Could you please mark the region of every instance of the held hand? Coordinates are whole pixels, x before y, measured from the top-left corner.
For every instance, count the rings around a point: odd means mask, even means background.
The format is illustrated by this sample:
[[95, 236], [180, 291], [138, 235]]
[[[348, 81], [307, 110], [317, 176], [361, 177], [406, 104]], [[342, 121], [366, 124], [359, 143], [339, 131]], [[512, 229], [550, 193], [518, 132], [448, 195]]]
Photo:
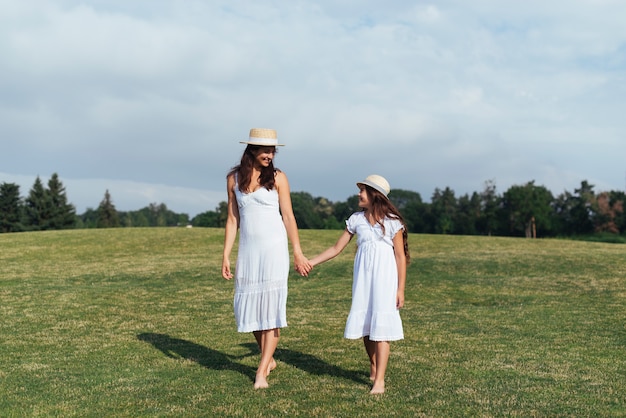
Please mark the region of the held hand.
[[299, 255], [294, 257], [294, 262], [296, 270], [301, 276], [308, 276], [308, 274], [311, 270], [313, 266], [311, 264], [307, 258], [303, 255]]
[[224, 279], [229, 280], [233, 278], [233, 274], [231, 273], [230, 266], [230, 261], [228, 260], [224, 260], [222, 266], [222, 276]]

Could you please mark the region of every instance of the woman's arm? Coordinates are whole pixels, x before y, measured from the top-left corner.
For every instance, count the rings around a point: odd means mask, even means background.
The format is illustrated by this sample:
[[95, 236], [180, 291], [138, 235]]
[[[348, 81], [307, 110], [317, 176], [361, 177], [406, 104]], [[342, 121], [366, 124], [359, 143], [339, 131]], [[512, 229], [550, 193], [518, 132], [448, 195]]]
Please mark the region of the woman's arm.
[[235, 187], [234, 174], [227, 177], [227, 192], [228, 196], [227, 211], [227, 218], [225, 228], [225, 232], [222, 267], [222, 275], [224, 279], [230, 280], [233, 276], [230, 267], [230, 256], [236, 237], [237, 232], [239, 225], [239, 216], [234, 187]]
[[404, 246], [403, 231], [401, 230], [396, 233], [393, 239], [394, 248], [394, 252], [396, 261], [398, 278], [398, 282], [397, 299], [396, 303], [398, 310], [404, 306], [404, 298], [406, 278], [406, 256], [404, 250]]
[[310, 260], [312, 266], [315, 266], [331, 259], [335, 257], [343, 251], [352, 238], [353, 236], [346, 228], [340, 237], [335, 244], [324, 251]]
[[303, 254], [300, 244], [298, 229], [292, 206], [289, 183], [286, 174], [280, 171], [276, 172], [275, 186], [278, 192], [280, 209], [287, 234], [292, 246], [293, 251], [295, 268], [301, 274], [307, 276], [312, 267], [309, 261]]

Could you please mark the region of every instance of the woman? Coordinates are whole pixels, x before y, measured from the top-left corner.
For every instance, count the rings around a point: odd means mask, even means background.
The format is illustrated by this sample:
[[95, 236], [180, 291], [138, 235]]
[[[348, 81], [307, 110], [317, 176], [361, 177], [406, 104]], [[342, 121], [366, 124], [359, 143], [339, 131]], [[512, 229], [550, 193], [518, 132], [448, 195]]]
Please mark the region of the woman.
[[254, 389], [268, 388], [267, 375], [277, 366], [273, 356], [280, 338], [280, 328], [287, 326], [286, 316], [287, 282], [289, 271], [289, 255], [287, 238], [291, 241], [296, 270], [306, 276], [312, 267], [301, 250], [297, 226], [292, 208], [289, 185], [286, 175], [274, 167], [273, 162], [278, 144], [276, 130], [255, 128], [250, 130], [249, 140], [241, 143], [247, 144], [240, 163], [227, 174], [228, 216], [225, 228], [222, 274], [229, 281], [233, 276], [230, 266], [230, 255], [239, 228], [239, 246], [235, 272], [235, 284], [234, 307], [238, 332], [253, 332], [262, 354], [254, 382]]

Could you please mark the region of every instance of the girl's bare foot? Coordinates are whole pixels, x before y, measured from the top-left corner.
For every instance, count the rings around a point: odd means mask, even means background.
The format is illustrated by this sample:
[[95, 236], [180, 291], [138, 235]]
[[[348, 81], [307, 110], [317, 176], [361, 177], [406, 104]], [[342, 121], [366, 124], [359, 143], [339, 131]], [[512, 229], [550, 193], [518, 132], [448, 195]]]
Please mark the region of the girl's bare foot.
[[383, 394], [385, 391], [384, 384], [383, 386], [379, 386], [373, 385], [375, 386], [371, 389], [370, 394]]
[[255, 379], [254, 388], [255, 389], [264, 389], [269, 387], [268, 383], [265, 376], [264, 376], [257, 374]]

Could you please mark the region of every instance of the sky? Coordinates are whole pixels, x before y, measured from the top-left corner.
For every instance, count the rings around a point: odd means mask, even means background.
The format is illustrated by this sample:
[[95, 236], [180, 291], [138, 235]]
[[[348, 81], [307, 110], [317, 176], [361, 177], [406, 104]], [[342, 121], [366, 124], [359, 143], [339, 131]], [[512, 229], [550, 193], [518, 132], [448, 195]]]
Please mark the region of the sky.
[[386, 177], [392, 188], [416, 191], [428, 202], [436, 189], [451, 188], [457, 196], [483, 191], [488, 180], [495, 184], [497, 193], [533, 181], [554, 193], [573, 192], [586, 179], [597, 192], [626, 188], [626, 6], [623, 0], [471, 0], [410, 1], [398, 0], [289, 0], [91, 0], [0, 0], [0, 182], [17, 183], [24, 198], [38, 175], [44, 183], [56, 172], [78, 214], [99, 206], [107, 189], [118, 211], [138, 210], [152, 203], [163, 203], [171, 210], [193, 216], [215, 208], [226, 199], [225, 175], [240, 160], [250, 128], [276, 128], [281, 144], [274, 165], [286, 173], [292, 190], [341, 202], [358, 192], [354, 183], [373, 173]]

